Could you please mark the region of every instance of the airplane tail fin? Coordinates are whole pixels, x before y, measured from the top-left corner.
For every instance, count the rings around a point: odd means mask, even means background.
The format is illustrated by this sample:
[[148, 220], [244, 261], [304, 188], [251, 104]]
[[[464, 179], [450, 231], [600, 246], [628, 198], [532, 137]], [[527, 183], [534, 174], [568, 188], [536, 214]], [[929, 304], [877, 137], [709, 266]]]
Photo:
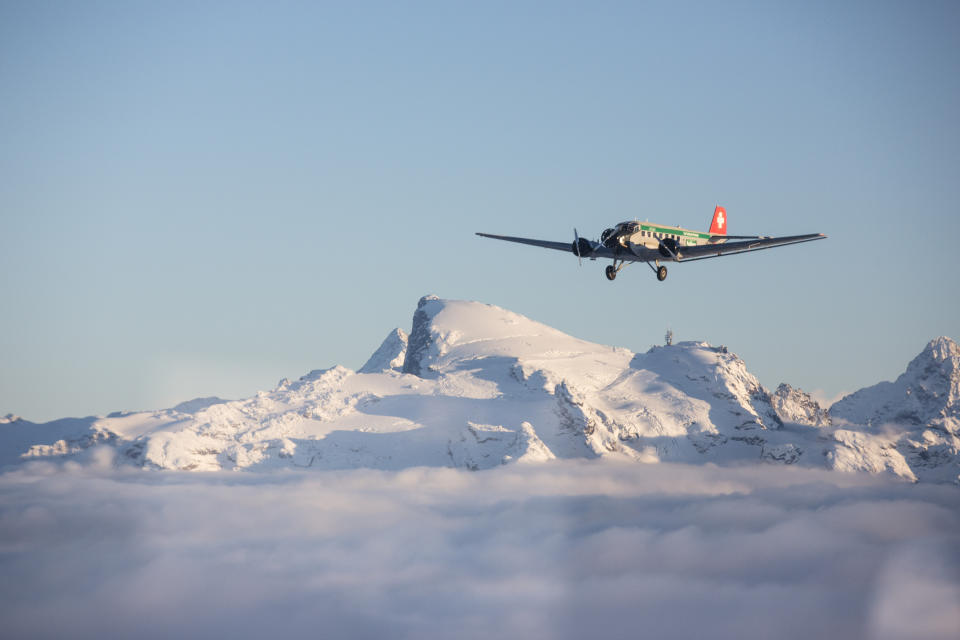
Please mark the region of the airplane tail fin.
[[711, 235], [727, 235], [727, 215], [724, 207], [717, 205], [715, 209], [711, 224], [709, 231]]

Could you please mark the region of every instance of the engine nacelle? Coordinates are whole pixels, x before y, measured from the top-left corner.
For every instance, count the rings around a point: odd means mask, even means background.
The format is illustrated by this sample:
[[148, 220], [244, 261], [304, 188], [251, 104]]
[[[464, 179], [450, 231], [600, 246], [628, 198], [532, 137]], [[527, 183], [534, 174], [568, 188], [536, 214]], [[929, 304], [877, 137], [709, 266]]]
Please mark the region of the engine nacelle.
[[612, 228], [608, 228], [603, 231], [600, 236], [600, 243], [609, 248], [613, 248], [616, 243], [616, 229]]
[[571, 244], [572, 253], [582, 258], [589, 257], [593, 252], [593, 248], [589, 240], [581, 237], [576, 241]]
[[660, 241], [658, 249], [661, 255], [667, 258], [671, 258], [679, 252], [679, 243], [673, 238], [665, 238]]

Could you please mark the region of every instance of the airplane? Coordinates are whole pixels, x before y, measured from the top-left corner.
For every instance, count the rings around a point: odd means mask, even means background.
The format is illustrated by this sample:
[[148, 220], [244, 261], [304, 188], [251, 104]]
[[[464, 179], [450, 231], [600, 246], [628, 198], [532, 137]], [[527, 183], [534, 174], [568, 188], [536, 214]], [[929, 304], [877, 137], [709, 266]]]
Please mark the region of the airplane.
[[727, 235], [727, 214], [725, 208], [718, 205], [715, 209], [709, 231], [705, 233], [682, 228], [637, 221], [625, 221], [603, 231], [598, 242], [581, 238], [574, 228], [574, 242], [557, 242], [476, 232], [478, 236], [574, 253], [582, 265], [582, 259], [612, 258], [613, 263], [605, 268], [606, 278], [612, 282], [627, 263], [644, 262], [653, 270], [659, 282], [667, 278], [667, 267], [660, 262], [687, 262], [824, 239], [828, 236], [821, 233], [779, 237], [759, 236]]

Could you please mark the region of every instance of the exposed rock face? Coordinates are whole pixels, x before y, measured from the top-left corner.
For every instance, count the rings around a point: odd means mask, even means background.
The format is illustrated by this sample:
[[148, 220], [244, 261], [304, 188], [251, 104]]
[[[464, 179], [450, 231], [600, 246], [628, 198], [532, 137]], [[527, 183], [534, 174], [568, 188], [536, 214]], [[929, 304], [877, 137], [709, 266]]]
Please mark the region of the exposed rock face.
[[795, 389], [786, 383], [782, 383], [770, 397], [771, 403], [776, 413], [783, 422], [818, 427], [826, 427], [832, 424], [829, 413], [809, 394], [799, 389]]
[[379, 373], [391, 370], [399, 371], [403, 369], [408, 343], [408, 335], [402, 330], [397, 328], [390, 332], [377, 350], [359, 370], [358, 373]]
[[429, 359], [431, 347], [435, 347], [435, 336], [431, 335], [430, 321], [439, 311], [442, 306], [441, 301], [434, 295], [422, 297], [414, 314], [412, 327], [403, 363], [402, 372], [422, 377], [425, 371], [425, 360]]

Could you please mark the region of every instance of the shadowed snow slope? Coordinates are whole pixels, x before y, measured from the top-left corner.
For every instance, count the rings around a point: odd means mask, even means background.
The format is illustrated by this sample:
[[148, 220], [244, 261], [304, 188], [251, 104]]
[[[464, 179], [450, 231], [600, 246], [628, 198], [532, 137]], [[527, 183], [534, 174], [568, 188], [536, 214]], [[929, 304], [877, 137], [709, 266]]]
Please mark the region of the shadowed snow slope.
[[[223, 401], [214, 398], [186, 403], [168, 410], [35, 424], [9, 419], [0, 429], [4, 465], [42, 457], [75, 455], [98, 443], [116, 448], [124, 462], [149, 468], [189, 470], [249, 469], [283, 467], [401, 469], [420, 465], [484, 469], [507, 463], [541, 461], [556, 458], [613, 458], [645, 462], [665, 461], [735, 463], [753, 461], [889, 473], [908, 479], [956, 480], [957, 446], [938, 441], [935, 460], [922, 459], [922, 442], [907, 452], [894, 434], [870, 428], [831, 426], [829, 417], [809, 395], [785, 385], [770, 395], [736, 355], [704, 343], [685, 342], [640, 353], [583, 341], [509, 311], [476, 302], [442, 300], [429, 295], [419, 301], [409, 338], [400, 330], [393, 331], [358, 374], [340, 366], [316, 371], [245, 400]], [[936, 353], [957, 347], [951, 342]], [[917, 408], [918, 420], [928, 416]]]

